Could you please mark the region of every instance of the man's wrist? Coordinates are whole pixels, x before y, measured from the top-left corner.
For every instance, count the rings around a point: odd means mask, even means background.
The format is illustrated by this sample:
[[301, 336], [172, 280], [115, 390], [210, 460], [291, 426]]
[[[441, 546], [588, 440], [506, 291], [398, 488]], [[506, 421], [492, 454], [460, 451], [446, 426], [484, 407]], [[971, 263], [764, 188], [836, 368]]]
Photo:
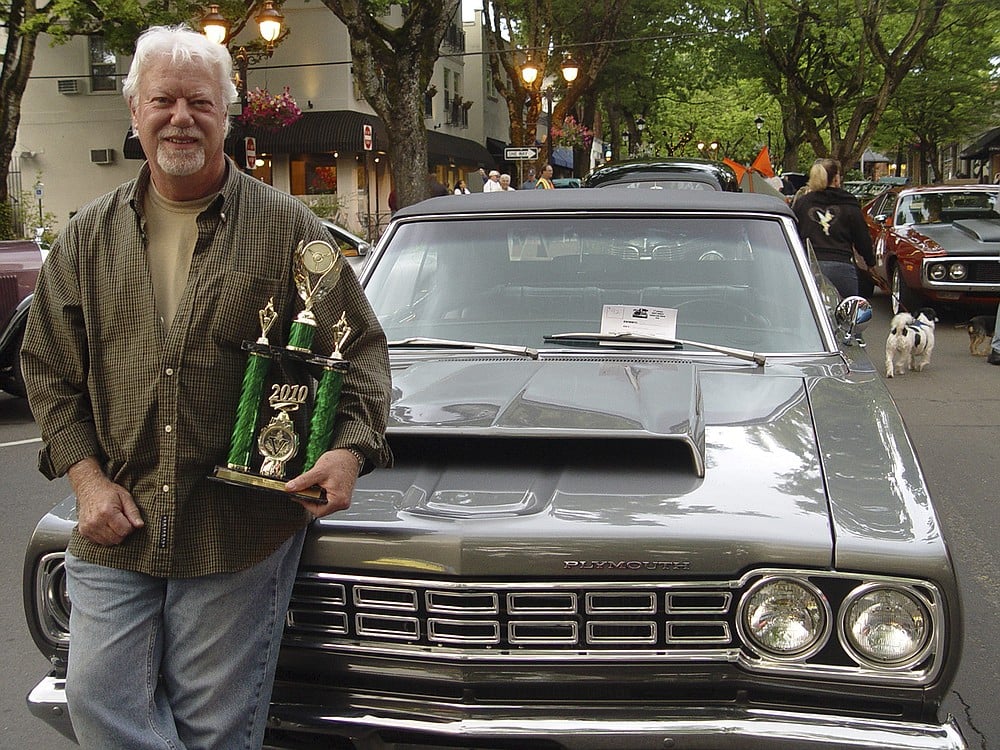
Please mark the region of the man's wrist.
[[358, 463], [358, 474], [360, 474], [365, 464], [366, 458], [364, 454], [358, 449], [353, 447], [344, 448], [354, 456]]

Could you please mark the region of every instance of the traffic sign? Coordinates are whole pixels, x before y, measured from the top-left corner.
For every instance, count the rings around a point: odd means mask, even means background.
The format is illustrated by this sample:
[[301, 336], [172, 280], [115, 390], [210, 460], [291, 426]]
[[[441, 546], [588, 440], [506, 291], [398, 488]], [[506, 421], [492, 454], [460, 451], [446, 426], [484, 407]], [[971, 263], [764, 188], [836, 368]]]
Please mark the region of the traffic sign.
[[539, 147], [514, 147], [504, 149], [504, 159], [508, 161], [521, 160], [534, 160], [538, 158], [539, 154]]
[[369, 151], [373, 150], [373, 129], [371, 124], [363, 124], [363, 146], [365, 151]]
[[251, 136], [244, 137], [245, 153], [245, 162], [247, 171], [255, 169], [256, 163], [256, 151], [255, 138]]

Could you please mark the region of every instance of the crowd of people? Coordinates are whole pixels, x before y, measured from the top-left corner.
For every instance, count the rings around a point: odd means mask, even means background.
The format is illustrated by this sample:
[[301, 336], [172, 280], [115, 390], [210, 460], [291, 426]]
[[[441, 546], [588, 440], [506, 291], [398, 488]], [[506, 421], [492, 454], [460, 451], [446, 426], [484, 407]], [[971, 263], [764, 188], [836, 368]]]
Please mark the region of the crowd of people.
[[[534, 168], [529, 169], [525, 179], [517, 189], [511, 184], [512, 178], [510, 174], [502, 173], [495, 169], [488, 172], [482, 168], [478, 169], [483, 182], [482, 192], [487, 193], [531, 189], [553, 189], [554, 185], [552, 181], [553, 169], [550, 164], [545, 164], [540, 177], [536, 178]], [[451, 192], [455, 195], [466, 195], [472, 193], [464, 179], [459, 179]], [[447, 194], [446, 190], [439, 194]]]

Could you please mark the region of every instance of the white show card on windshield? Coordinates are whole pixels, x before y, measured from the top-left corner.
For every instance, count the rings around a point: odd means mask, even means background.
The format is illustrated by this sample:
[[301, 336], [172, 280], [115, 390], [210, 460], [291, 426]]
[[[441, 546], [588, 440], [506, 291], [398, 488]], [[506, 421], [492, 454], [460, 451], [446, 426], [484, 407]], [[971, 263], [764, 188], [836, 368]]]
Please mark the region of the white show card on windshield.
[[616, 305], [603, 305], [600, 333], [609, 335], [628, 334], [670, 339], [676, 338], [677, 309], [647, 306]]

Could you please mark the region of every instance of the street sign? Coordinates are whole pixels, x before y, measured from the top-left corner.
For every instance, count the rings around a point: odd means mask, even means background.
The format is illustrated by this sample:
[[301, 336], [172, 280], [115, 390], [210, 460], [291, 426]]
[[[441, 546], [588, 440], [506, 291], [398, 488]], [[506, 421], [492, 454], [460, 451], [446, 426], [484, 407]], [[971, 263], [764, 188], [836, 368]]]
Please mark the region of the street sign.
[[539, 147], [514, 147], [514, 148], [504, 148], [504, 159], [508, 161], [521, 160], [536, 160], [539, 155]]
[[256, 163], [256, 153], [255, 138], [249, 136], [244, 138], [245, 146], [245, 161], [247, 170], [251, 170], [255, 169]]
[[371, 124], [363, 124], [363, 146], [365, 151], [373, 151], [373, 130]]

